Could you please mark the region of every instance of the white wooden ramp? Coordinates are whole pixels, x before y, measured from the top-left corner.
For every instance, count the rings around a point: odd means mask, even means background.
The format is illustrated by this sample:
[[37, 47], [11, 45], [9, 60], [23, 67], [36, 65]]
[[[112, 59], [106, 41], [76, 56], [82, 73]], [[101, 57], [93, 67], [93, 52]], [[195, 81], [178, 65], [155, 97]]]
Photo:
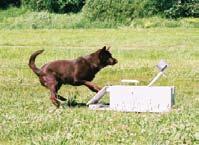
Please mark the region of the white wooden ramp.
[[87, 105], [94, 104], [98, 103], [98, 102], [105, 94], [108, 87], [109, 86], [106, 86], [102, 88], [92, 99], [87, 102]]
[[[175, 87], [171, 86], [151, 86], [153, 87], [145, 86], [130, 86], [119, 85], [115, 86], [107, 86], [100, 90], [87, 104], [91, 110], [110, 110], [126, 112], [169, 112], [174, 104], [175, 104]], [[109, 93], [110, 102], [108, 103], [111, 105], [106, 105], [98, 103], [99, 101], [106, 93]]]

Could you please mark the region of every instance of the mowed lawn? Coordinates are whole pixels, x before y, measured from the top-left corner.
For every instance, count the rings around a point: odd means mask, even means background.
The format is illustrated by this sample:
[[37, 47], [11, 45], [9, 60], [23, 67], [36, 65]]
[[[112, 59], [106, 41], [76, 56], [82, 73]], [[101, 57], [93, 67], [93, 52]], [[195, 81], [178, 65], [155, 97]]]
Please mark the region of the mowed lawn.
[[[69, 145], [82, 144], [86, 145], [95, 144], [119, 145], [168, 144], [199, 144], [199, 29], [172, 28], [136, 29], [120, 28], [122, 29], [97, 29], [57, 30], [0, 30], [0, 131], [0, 145], [21, 145], [25, 144], [44, 145]], [[55, 108], [50, 101], [50, 94], [48, 90], [41, 86], [36, 76], [28, 67], [29, 56], [35, 51], [41, 49], [45, 49], [44, 53], [37, 57], [36, 62], [37, 66], [41, 66], [45, 63], [57, 59], [72, 59], [82, 55], [86, 55], [104, 46], [104, 45], [111, 46], [111, 51], [114, 57], [118, 58], [119, 63], [112, 67], [108, 67], [99, 72], [93, 81], [100, 86], [120, 84], [120, 79], [136, 79], [140, 80], [140, 85], [147, 85], [152, 78], [158, 71], [155, 66], [161, 58], [169, 63], [169, 67], [166, 72], [166, 76], [156, 83], [156, 85], [172, 85], [176, 87], [176, 103], [171, 112], [167, 113], [126, 113], [110, 111], [91, 111], [85, 106], [79, 106], [62, 108], [53, 112]], [[81, 103], [85, 103], [95, 94], [83, 86], [79, 87], [68, 86], [62, 86], [59, 93], [69, 99]], [[104, 97], [103, 101], [108, 103], [108, 97]]]

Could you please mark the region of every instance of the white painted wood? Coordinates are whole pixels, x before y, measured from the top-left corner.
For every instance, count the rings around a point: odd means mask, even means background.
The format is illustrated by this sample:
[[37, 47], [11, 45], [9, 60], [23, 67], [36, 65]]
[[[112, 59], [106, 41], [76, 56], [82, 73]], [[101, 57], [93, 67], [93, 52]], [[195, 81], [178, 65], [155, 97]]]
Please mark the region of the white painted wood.
[[157, 77], [154, 77], [152, 81], [148, 84], [148, 86], [152, 86], [164, 73], [162, 71], [160, 72], [155, 76]]
[[110, 110], [110, 109], [109, 105], [99, 104], [101, 103], [97, 104], [91, 104], [89, 105], [89, 109], [94, 110]]
[[134, 112], [166, 112], [170, 111], [172, 106], [174, 103], [174, 87], [164, 86], [154, 86], [150, 87], [146, 86], [110, 86], [106, 89], [110, 94], [110, 109], [113, 110], [119, 111]]
[[121, 83], [129, 83], [130, 84], [131, 83], [136, 85], [140, 82], [137, 80], [128, 80], [125, 79], [121, 80]]
[[102, 88], [92, 99], [87, 102], [87, 105], [99, 103], [97, 102], [104, 96], [106, 92], [107, 86], [106, 86]]
[[[110, 107], [109, 105], [110, 110], [122, 111], [129, 112], [166, 112], [170, 111], [175, 102], [175, 88], [170, 86], [151, 86], [165, 73], [163, 73], [168, 66], [168, 64], [162, 60], [161, 60], [157, 66], [158, 70], [160, 71], [156, 76], [156, 77], [152, 79], [148, 86], [131, 86], [127, 85], [109, 86], [105, 87], [96, 94], [87, 104], [92, 109], [102, 109], [104, 105], [98, 105], [99, 100], [104, 96], [106, 92], [110, 92]], [[137, 84], [140, 82], [136, 80], [123, 80], [120, 82], [125, 83], [132, 83]]]
[[[175, 102], [175, 88], [170, 86], [150, 86], [152, 87], [144, 86], [125, 86], [120, 85], [116, 86], [107, 86], [105, 87], [96, 94], [87, 104], [91, 110], [111, 110], [129, 112], [169, 112], [174, 104]], [[105, 92], [109, 92], [110, 96], [110, 106], [105, 108], [101, 105], [97, 104], [102, 97], [107, 93]]]

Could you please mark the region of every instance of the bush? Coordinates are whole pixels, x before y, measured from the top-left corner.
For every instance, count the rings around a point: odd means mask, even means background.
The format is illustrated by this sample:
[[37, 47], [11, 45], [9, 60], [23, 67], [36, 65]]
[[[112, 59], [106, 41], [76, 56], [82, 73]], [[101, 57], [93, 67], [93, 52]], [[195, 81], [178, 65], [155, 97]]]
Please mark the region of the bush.
[[114, 21], [121, 22], [126, 21], [127, 18], [131, 20], [131, 15], [132, 17], [133, 11], [132, 2], [127, 0], [121, 0], [120, 2], [117, 0], [114, 1], [110, 0], [88, 0], [84, 8], [84, 13], [87, 19], [88, 18], [92, 21]]
[[62, 13], [71, 12], [76, 12], [80, 11], [84, 4], [84, 0], [22, 0], [22, 3], [24, 6], [33, 10], [39, 11], [46, 10], [50, 12]]
[[140, 1], [138, 0], [137, 3], [142, 7], [135, 7], [135, 14], [138, 13], [138, 15], [135, 15], [136, 18], [145, 17], [156, 15], [161, 15], [165, 12], [163, 11], [168, 9], [175, 3], [174, 0], [146, 0]]
[[19, 0], [0, 0], [0, 8], [3, 9], [4, 9], [10, 6], [15, 6], [19, 7], [21, 3], [21, 1]]
[[184, 0], [183, 2], [179, 3], [177, 3], [174, 5], [169, 9], [165, 11], [165, 13], [166, 17], [171, 18], [187, 17], [199, 17], [199, 5], [198, 0]]
[[199, 17], [199, 5], [198, 0], [141, 0], [91, 0], [87, 0], [85, 5], [84, 8], [84, 13], [85, 17], [92, 21], [105, 21], [113, 23], [114, 22], [126, 24], [129, 24], [132, 20], [132, 19], [136, 18], [151, 17], [149, 16], [159, 15], [165, 17], [175, 18], [182, 17]]
[[164, 9], [165, 10], [169, 8], [173, 5], [173, 0], [141, 0], [143, 1], [137, 0], [91, 0], [87, 0], [85, 5], [84, 8], [84, 15], [92, 21], [100, 20], [101, 21], [116, 21], [120, 23], [127, 23], [131, 22], [132, 19], [142, 17], [146, 17], [154, 15], [156, 15], [164, 13]]

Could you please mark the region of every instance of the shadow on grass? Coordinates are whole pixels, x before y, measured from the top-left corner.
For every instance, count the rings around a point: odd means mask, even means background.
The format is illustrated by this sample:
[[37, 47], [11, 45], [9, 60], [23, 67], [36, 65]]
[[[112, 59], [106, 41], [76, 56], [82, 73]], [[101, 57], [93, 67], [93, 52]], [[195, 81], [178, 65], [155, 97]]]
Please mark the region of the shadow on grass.
[[87, 106], [86, 103], [78, 103], [75, 98], [69, 98], [67, 99], [59, 95], [58, 96], [57, 100], [60, 102], [61, 106], [65, 108], [70, 107], [70, 108], [79, 107], [86, 107]]
[[[68, 98], [67, 99], [59, 95], [58, 94], [57, 101], [59, 101], [62, 107], [65, 108], [77, 108], [75, 107], [79, 108], [81, 107], [84, 108], [89, 106], [85, 103], [81, 102], [82, 103], [77, 102], [76, 97]], [[99, 104], [107, 105], [111, 105], [109, 103], [105, 102], [101, 102]], [[95, 103], [97, 104], [99, 103]]]
[[82, 103], [74, 102], [76, 103], [68, 104], [67, 105], [67, 106], [72, 108], [75, 107], [86, 107], [87, 106], [86, 103]]

